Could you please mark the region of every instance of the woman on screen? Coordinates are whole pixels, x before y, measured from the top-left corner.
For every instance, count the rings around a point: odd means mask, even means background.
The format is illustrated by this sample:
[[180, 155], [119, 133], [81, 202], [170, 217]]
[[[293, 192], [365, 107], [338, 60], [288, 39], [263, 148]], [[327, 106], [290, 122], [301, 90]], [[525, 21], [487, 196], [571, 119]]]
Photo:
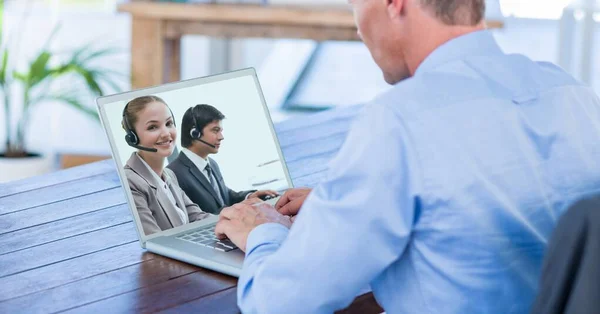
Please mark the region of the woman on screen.
[[173, 153], [177, 136], [177, 131], [174, 118], [168, 105], [160, 98], [156, 96], [142, 96], [132, 100], [124, 107], [122, 125], [126, 132], [125, 139], [128, 145], [138, 149], [131, 156], [124, 167], [128, 181], [144, 231], [146, 235], [169, 229], [205, 218], [210, 215], [202, 211], [197, 205], [192, 202], [179, 186], [176, 177], [171, 170], [164, 167], [166, 158]]

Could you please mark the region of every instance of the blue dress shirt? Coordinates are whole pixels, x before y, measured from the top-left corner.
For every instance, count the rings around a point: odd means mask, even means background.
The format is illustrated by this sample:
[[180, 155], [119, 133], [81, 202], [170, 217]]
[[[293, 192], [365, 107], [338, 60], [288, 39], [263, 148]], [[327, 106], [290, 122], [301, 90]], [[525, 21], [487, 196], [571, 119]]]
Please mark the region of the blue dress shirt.
[[330, 164], [327, 176], [310, 194], [291, 230], [277, 224], [262, 224], [249, 234], [246, 257], [238, 288], [238, 304], [244, 313], [329, 313], [349, 305], [361, 289], [370, 285], [378, 302], [389, 313], [527, 313], [535, 296], [544, 250], [557, 219], [568, 205], [580, 197], [600, 192], [600, 101], [591, 89], [581, 84], [552, 64], [534, 62], [519, 54], [505, 55], [488, 31], [479, 31], [448, 41], [426, 58], [413, 77], [401, 82], [366, 106], [356, 119], [344, 145]]

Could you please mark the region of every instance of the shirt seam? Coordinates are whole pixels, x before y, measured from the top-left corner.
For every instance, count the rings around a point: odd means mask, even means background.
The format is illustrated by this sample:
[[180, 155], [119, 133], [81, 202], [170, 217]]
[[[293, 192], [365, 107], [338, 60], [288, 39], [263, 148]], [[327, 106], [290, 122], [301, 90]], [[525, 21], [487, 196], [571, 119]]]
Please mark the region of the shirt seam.
[[[400, 121], [400, 127], [406, 131], [406, 134], [401, 137], [406, 141], [404, 145], [406, 150], [405, 155], [413, 154], [416, 160], [418, 171], [416, 174], [417, 178], [417, 182], [412, 182], [417, 186], [411, 197], [415, 198], [420, 195], [424, 195], [424, 172], [419, 152], [415, 147], [417, 147], [410, 135], [411, 133], [409, 126], [404, 119], [401, 114], [391, 109], [388, 104], [384, 104], [387, 110], [391, 111]], [[430, 314], [434, 313], [429, 307], [428, 303], [426, 301], [422, 285], [418, 279], [421, 276], [415, 266], [413, 259], [411, 258], [410, 262], [413, 273], [414, 271], [419, 293], [423, 301], [423, 304]], [[414, 220], [411, 224], [411, 235], [404, 253], [408, 252], [407, 249], [411, 252], [415, 249], [413, 240], [414, 238], [415, 232], [414, 228], [416, 224]], [[400, 258], [402, 258], [401, 254]]]

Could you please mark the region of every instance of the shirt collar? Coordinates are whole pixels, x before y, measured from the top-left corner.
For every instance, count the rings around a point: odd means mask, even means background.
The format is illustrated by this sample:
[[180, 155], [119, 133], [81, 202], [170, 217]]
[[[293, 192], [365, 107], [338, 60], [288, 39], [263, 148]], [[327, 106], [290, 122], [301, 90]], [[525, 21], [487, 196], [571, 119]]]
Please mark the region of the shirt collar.
[[195, 153], [186, 148], [182, 148], [182, 152], [186, 154], [186, 155], [192, 162], [200, 171], [204, 171], [205, 168], [208, 163], [208, 161], [202, 158]]
[[157, 182], [159, 184], [163, 185], [166, 184], [164, 183], [169, 184], [169, 177], [163, 174], [164, 180], [149, 166], [145, 160], [138, 155], [139, 158], [145, 167], [149, 170], [153, 177]]
[[482, 30], [466, 34], [453, 39], [443, 44], [434, 50], [419, 66], [416, 71], [415, 75], [435, 68], [446, 63], [462, 59], [468, 56], [482, 55], [499, 54], [503, 53], [500, 47], [499, 47], [490, 31], [486, 30]]

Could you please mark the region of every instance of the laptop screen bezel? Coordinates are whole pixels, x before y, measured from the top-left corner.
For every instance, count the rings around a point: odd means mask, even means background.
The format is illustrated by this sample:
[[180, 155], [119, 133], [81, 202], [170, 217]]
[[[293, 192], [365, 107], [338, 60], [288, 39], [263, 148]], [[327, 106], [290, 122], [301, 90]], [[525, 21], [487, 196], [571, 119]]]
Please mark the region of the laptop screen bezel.
[[271, 133], [276, 145], [277, 150], [285, 175], [286, 180], [289, 188], [293, 187], [292, 181], [288, 170], [278, 137], [275, 130], [256, 72], [254, 68], [248, 68], [219, 74], [196, 78], [139, 89], [107, 96], [99, 97], [96, 99], [97, 107], [103, 128], [107, 135], [110, 146], [113, 159], [116, 165], [119, 178], [122, 186], [126, 195], [126, 200], [136, 226], [137, 233], [143, 247], [145, 247], [145, 243], [153, 238], [175, 234], [195, 227], [204, 224], [202, 220], [170, 229], [161, 231], [150, 235], [145, 235], [124, 170], [124, 165], [121, 161], [121, 157], [117, 148], [116, 141], [121, 139], [115, 139], [109, 129], [111, 125], [105, 110], [105, 106], [119, 102], [126, 102], [137, 97], [162, 93], [236, 78], [247, 76], [252, 76], [259, 94], [264, 113], [267, 119]]

